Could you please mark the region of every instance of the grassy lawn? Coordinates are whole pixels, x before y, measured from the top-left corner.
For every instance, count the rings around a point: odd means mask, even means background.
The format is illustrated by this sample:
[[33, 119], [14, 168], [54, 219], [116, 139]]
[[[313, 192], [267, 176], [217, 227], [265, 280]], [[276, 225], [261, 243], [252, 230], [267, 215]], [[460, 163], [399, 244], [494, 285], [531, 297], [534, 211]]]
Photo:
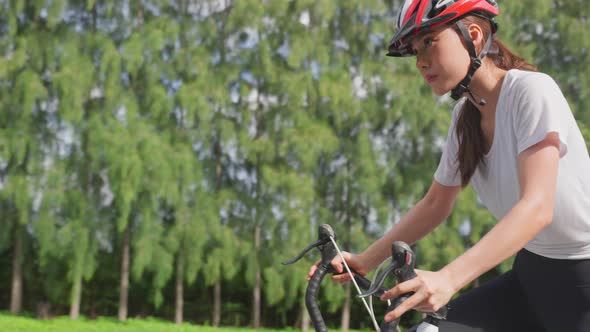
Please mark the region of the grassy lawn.
[[171, 322], [154, 319], [130, 319], [125, 322], [120, 322], [113, 318], [101, 318], [94, 320], [90, 320], [82, 318], [74, 322], [67, 317], [59, 317], [49, 320], [39, 320], [31, 318], [12, 316], [4, 313], [0, 313], [0, 332], [234, 332], [238, 331], [243, 332], [256, 331], [252, 329], [239, 328], [217, 328], [206, 326], [200, 326], [188, 324], [177, 325]]

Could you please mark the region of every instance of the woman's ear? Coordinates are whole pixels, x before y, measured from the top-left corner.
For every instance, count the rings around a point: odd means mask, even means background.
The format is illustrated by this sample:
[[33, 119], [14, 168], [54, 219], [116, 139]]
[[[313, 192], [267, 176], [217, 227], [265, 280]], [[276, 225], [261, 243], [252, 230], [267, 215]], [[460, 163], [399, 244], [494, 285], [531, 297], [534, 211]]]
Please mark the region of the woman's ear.
[[481, 27], [479, 25], [475, 24], [470, 24], [468, 27], [468, 32], [471, 39], [474, 45], [477, 54], [480, 54], [479, 53], [483, 47], [484, 37], [483, 31]]

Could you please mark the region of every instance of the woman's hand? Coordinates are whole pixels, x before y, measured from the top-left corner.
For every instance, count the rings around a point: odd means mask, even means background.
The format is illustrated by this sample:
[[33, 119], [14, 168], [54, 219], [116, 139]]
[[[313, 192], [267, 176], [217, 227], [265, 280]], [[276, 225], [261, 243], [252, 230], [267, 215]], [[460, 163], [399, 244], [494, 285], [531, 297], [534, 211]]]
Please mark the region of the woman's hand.
[[387, 300], [392, 299], [409, 292], [414, 292], [414, 294], [401, 303], [397, 308], [385, 316], [385, 321], [391, 321], [400, 317], [408, 310], [413, 309], [423, 312], [435, 312], [448, 303], [456, 291], [452, 284], [450, 277], [441, 271], [435, 272], [415, 270], [418, 277], [396, 285], [381, 296], [381, 300]]
[[[359, 255], [343, 251], [342, 254], [349, 268], [353, 270], [359, 274], [363, 276], [368, 273], [368, 269], [363, 266], [362, 260]], [[331, 262], [331, 266], [332, 265], [336, 272], [332, 276], [332, 280], [342, 283], [347, 282], [351, 280], [350, 275], [346, 271], [344, 267], [341, 259], [338, 254]], [[318, 266], [321, 261], [318, 261], [311, 267], [307, 277], [308, 282], [312, 277]]]

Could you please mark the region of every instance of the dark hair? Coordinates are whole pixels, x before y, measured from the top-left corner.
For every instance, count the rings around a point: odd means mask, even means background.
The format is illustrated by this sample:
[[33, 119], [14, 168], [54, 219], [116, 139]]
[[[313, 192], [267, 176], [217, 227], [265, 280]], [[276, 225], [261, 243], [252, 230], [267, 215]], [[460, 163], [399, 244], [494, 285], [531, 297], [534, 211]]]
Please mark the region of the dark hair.
[[[478, 165], [485, 162], [483, 158], [485, 153], [484, 140], [483, 133], [481, 127], [481, 115], [479, 111], [470, 99], [467, 99], [461, 109], [456, 124], [456, 133], [458, 140], [458, 147], [457, 160], [459, 164], [458, 172], [460, 172], [462, 186], [464, 187], [468, 184]], [[504, 70], [515, 69], [519, 69], [533, 71], [537, 71], [536, 67], [517, 55], [510, 51], [502, 42], [495, 38], [492, 44], [491, 49], [497, 48], [497, 52], [492, 52], [486, 56], [491, 59], [496, 66]], [[482, 28], [484, 35], [484, 41], [491, 37], [491, 25], [488, 20], [477, 16], [467, 16], [461, 19], [465, 25], [476, 24]], [[477, 49], [476, 52], [482, 51]]]

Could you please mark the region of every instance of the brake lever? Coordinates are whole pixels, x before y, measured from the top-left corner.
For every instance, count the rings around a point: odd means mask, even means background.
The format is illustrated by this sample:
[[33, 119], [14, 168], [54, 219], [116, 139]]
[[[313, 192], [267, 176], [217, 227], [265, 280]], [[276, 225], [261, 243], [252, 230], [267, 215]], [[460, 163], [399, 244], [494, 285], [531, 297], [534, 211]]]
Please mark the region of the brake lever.
[[[336, 239], [335, 233], [329, 224], [324, 224], [319, 227], [318, 240], [308, 246], [294, 258], [290, 260], [282, 262], [283, 265], [293, 264], [302, 258], [306, 253], [315, 248], [319, 249], [321, 253], [321, 260], [319, 265], [321, 265], [326, 269], [328, 273], [334, 273], [335, 269], [331, 266], [331, 262], [338, 253], [330, 238]], [[387, 289], [380, 287], [371, 287], [371, 281], [359, 274], [353, 270], [353, 277], [361, 289], [373, 289], [372, 294], [375, 296], [381, 296]]]
[[[383, 294], [382, 287], [384, 281], [389, 274], [394, 270], [399, 268], [399, 265], [394, 262], [380, 272], [381, 273], [376, 277], [374, 282], [369, 289], [368, 289], [363, 293], [358, 295], [359, 298], [363, 298], [375, 295], [375, 296], [379, 296]], [[381, 293], [379, 294], [379, 290]]]
[[[415, 267], [415, 255], [409, 246], [405, 242], [397, 241], [392, 244], [392, 263], [382, 271], [376, 278], [376, 280], [371, 289], [358, 296], [360, 297], [364, 297], [372, 295], [381, 287], [387, 275], [391, 274], [401, 283], [414, 278], [417, 277], [414, 269]], [[387, 310], [388, 313], [393, 310], [414, 293], [412, 292], [403, 294], [396, 298], [392, 299], [392, 303]], [[436, 319], [445, 319], [447, 314], [448, 306], [444, 306], [436, 312], [430, 313], [426, 314]], [[391, 322], [382, 324], [381, 331], [391, 331], [395, 329], [399, 323], [399, 318]]]
[[319, 231], [318, 240], [311, 244], [307, 247], [298, 255], [295, 258], [281, 263], [284, 265], [292, 264], [296, 262], [300, 259], [308, 252], [314, 248], [318, 248], [321, 253], [321, 260], [320, 264], [329, 264], [334, 257], [336, 256], [337, 252], [331, 242], [330, 238], [334, 238], [336, 241], [336, 236], [332, 228], [329, 224], [324, 224], [319, 227]]
[[301, 259], [306, 253], [322, 244], [323, 242], [322, 240], [318, 240], [311, 244], [307, 247], [300, 253], [294, 258], [283, 262], [280, 263], [284, 265], [289, 265], [294, 263]]

